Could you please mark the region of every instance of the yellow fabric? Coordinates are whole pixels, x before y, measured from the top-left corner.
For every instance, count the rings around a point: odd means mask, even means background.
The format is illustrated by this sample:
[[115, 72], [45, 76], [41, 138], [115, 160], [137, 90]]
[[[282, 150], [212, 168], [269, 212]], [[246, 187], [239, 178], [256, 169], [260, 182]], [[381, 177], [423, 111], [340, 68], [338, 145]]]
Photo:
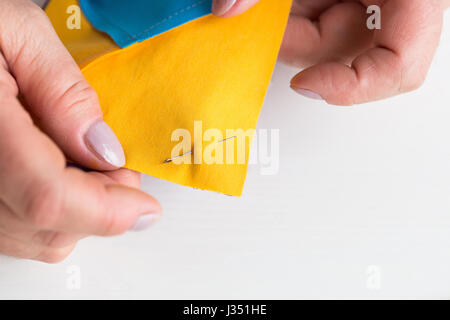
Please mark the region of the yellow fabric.
[[[237, 196], [241, 195], [247, 171], [248, 153], [251, 143], [248, 138], [244, 164], [186, 164], [164, 163], [172, 154], [172, 149], [179, 143], [171, 140], [172, 132], [183, 127], [190, 132], [194, 143], [194, 121], [202, 121], [203, 134], [209, 128], [218, 128], [227, 139], [226, 129], [252, 129], [256, 127], [258, 117], [273, 70], [291, 6], [291, 0], [263, 0], [247, 12], [237, 17], [225, 19], [210, 15], [188, 23], [150, 39], [123, 49], [117, 48], [105, 34], [95, 31], [83, 17], [81, 30], [69, 30], [65, 23], [68, 16], [65, 12], [68, 5], [76, 3], [76, 0], [57, 0], [50, 3], [47, 12], [62, 40], [81, 67], [84, 75], [99, 95], [105, 120], [117, 134], [125, 150], [128, 168], [180, 184]], [[220, 144], [220, 137], [204, 137], [203, 150], [210, 148], [222, 149], [225, 155], [226, 148], [236, 144], [235, 138]], [[196, 142], [202, 139], [198, 133], [199, 123], [197, 123]], [[233, 155], [237, 162], [237, 151]]]
[[107, 52], [112, 52], [121, 49], [109, 37], [93, 28], [83, 14], [81, 14], [80, 29], [69, 29], [67, 26], [67, 21], [73, 17], [72, 6], [78, 6], [78, 0], [51, 0], [46, 9], [46, 12], [50, 19], [61, 40], [74, 58], [81, 67], [86, 66], [90, 62], [101, 56]]

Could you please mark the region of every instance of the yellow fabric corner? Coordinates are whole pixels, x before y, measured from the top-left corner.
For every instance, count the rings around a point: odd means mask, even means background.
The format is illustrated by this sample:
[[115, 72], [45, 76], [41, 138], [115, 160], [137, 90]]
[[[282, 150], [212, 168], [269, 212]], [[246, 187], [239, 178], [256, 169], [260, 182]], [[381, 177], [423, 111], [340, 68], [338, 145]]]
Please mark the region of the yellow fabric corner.
[[[103, 33], [94, 29], [86, 18], [82, 13], [77, 0], [52, 0], [45, 10], [60, 38], [64, 44], [81, 68], [108, 52], [113, 52], [121, 49], [114, 42], [114, 41]], [[70, 29], [67, 22], [75, 18], [77, 13], [80, 13], [80, 29]], [[75, 7], [78, 12], [73, 11]]]
[[[244, 164], [186, 164], [164, 163], [172, 155], [172, 150], [179, 142], [171, 141], [172, 133], [177, 129], [186, 129], [191, 133], [193, 145], [195, 139], [202, 139], [202, 133], [212, 128], [217, 129], [227, 138], [226, 129], [255, 129], [257, 121], [278, 53], [291, 5], [291, 0], [263, 0], [247, 12], [237, 17], [225, 19], [210, 15], [193, 21], [150, 39], [120, 50], [105, 35], [96, 31], [84, 19], [81, 30], [68, 30], [64, 23], [68, 15], [60, 13], [76, 0], [58, 0], [50, 3], [47, 12], [61, 38], [78, 63], [82, 66], [82, 72], [99, 95], [105, 120], [115, 131], [125, 149], [128, 168], [183, 185], [237, 196], [241, 195], [246, 175], [249, 150], [252, 142], [247, 140]], [[235, 138], [219, 145], [225, 154], [227, 147], [233, 146]], [[210, 141], [203, 141], [204, 150], [215, 143]], [[86, 61], [91, 60], [101, 53], [105, 54], [86, 65]], [[194, 136], [194, 123], [197, 128]], [[214, 137], [217, 142], [221, 137]]]

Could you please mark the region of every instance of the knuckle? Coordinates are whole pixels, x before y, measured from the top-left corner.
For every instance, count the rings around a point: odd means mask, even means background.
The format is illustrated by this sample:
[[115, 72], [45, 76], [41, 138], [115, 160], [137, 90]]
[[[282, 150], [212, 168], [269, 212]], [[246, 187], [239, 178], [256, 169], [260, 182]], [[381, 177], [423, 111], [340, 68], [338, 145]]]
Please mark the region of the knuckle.
[[25, 215], [26, 219], [33, 225], [41, 229], [51, 229], [59, 218], [60, 214], [62, 198], [60, 195], [61, 192], [57, 185], [50, 183], [42, 184], [38, 187], [31, 188], [31, 190], [27, 192], [26, 196]]
[[[36, 34], [36, 30], [42, 30], [42, 28], [49, 29], [51, 28], [51, 24], [50, 20], [41, 7], [36, 4], [32, 1], [21, 1], [17, 5], [19, 6], [15, 9], [21, 12], [27, 12], [22, 18], [18, 20], [19, 25], [27, 31], [33, 33], [31, 34]], [[41, 28], [36, 29], [36, 25], [40, 26]]]
[[[14, 50], [14, 48], [9, 46], [15, 44], [17, 48], [19, 43], [23, 43], [24, 39], [29, 39], [29, 36], [36, 34], [36, 30], [40, 30], [43, 28], [36, 28], [36, 25], [48, 28], [50, 24], [47, 16], [42, 9], [31, 1], [1, 1], [2, 9], [0, 12], [0, 21], [5, 22], [1, 24], [4, 32], [0, 32], [0, 43], [6, 45], [8, 50]], [[21, 30], [21, 32], [16, 32], [16, 30]]]
[[98, 105], [98, 96], [96, 92], [88, 83], [85, 79], [81, 79], [74, 83], [69, 87], [64, 89], [62, 94], [59, 98], [56, 104], [60, 110], [64, 113], [69, 113], [76, 111], [77, 113], [85, 111], [91, 112], [93, 110], [89, 106]]
[[104, 236], [111, 235], [119, 235], [124, 234], [127, 230], [126, 226], [123, 225], [117, 215], [114, 214], [106, 211], [105, 226], [103, 233]]
[[45, 21], [47, 20], [43, 10], [36, 4], [33, 2], [28, 1], [25, 5], [26, 5], [27, 14], [29, 19], [35, 19], [39, 21]]
[[98, 230], [97, 232], [99, 236], [111, 236], [120, 235], [128, 231], [128, 226], [125, 220], [120, 215], [116, 214], [114, 208], [110, 206], [110, 203], [108, 203], [107, 191], [104, 187], [100, 187], [97, 189], [92, 191], [96, 196], [92, 198], [96, 200], [96, 202], [91, 204], [91, 209], [98, 213], [99, 220], [95, 223], [98, 224]]

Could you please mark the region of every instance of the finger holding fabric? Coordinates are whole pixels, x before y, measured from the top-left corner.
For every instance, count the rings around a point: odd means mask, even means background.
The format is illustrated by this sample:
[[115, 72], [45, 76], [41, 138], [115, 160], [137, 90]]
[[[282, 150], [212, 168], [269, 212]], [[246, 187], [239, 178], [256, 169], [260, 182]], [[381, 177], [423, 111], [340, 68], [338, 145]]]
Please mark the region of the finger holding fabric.
[[[77, 241], [87, 235], [96, 235], [107, 236], [120, 234], [134, 227], [140, 228], [139, 219], [159, 218], [160, 206], [154, 199], [144, 193], [116, 182], [120, 177], [99, 177], [100, 173], [85, 173], [79, 170], [65, 167], [65, 160], [63, 154], [52, 141], [35, 126], [11, 90], [14, 86], [10, 79], [2, 76], [0, 95], [2, 103], [0, 113], [0, 178], [0, 253], [22, 258], [41, 260], [47, 262], [58, 262], [65, 258], [73, 248]], [[19, 130], [21, 135], [14, 134]]]
[[214, 0], [213, 2], [212, 11], [214, 15], [219, 16], [226, 17], [230, 17], [238, 15], [246, 11], [256, 4], [260, 0]]
[[47, 134], [51, 137], [71, 160], [88, 168], [99, 170], [113, 170], [125, 166], [125, 156], [121, 145], [113, 131], [102, 119], [102, 113], [96, 92], [92, 89], [83, 76], [78, 66], [61, 42], [44, 12], [38, 6], [27, 0], [1, 0], [0, 5], [0, 43], [2, 52], [9, 71], [15, 79], [19, 90], [29, 112], [32, 116], [35, 123]]
[[[382, 8], [382, 26], [380, 31], [375, 29], [371, 43], [362, 43], [360, 48], [352, 53], [323, 60], [301, 72], [292, 79], [291, 87], [299, 93], [313, 98], [326, 100], [329, 104], [344, 105], [352, 105], [382, 99], [413, 90], [419, 87], [424, 81], [440, 39], [443, 16], [443, 6], [449, 3], [436, 0], [425, 1], [419, 0], [382, 0], [374, 2]], [[323, 26], [334, 5], [328, 3], [329, 9], [321, 12], [318, 17], [319, 25], [310, 24], [310, 28], [318, 28]], [[311, 49], [311, 53], [320, 52], [324, 44], [321, 38], [325, 32], [322, 28], [318, 33], [311, 32], [316, 38], [316, 47]], [[293, 41], [292, 28], [286, 35], [284, 49]], [[375, 1], [360, 0], [359, 4], [365, 8]], [[349, 65], [344, 60], [351, 58]], [[303, 40], [308, 44], [308, 38]]]
[[129, 170], [116, 170], [105, 173], [95, 172], [87, 173], [74, 168], [67, 168], [65, 154], [85, 165], [110, 170], [121, 166], [120, 157], [112, 157], [110, 152], [116, 152], [121, 147], [114, 134], [103, 121], [95, 93], [86, 82], [75, 63], [60, 42], [41, 9], [26, 0], [0, 0], [0, 253], [15, 257], [58, 263], [72, 251], [78, 240], [88, 235], [111, 236], [120, 234], [130, 230], [141, 230], [159, 217], [161, 209], [157, 201], [139, 190], [139, 175]]

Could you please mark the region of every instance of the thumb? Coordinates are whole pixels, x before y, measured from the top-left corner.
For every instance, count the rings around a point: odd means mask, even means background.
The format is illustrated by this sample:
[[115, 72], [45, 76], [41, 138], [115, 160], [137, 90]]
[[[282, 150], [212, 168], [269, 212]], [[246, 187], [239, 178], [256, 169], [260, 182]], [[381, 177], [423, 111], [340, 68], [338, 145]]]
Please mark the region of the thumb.
[[219, 16], [226, 17], [230, 17], [238, 15], [246, 11], [258, 2], [260, 0], [213, 0], [212, 11], [214, 15]]
[[27, 0], [16, 0], [12, 1], [0, 1], [0, 48], [3, 53], [10, 71], [15, 78], [28, 109], [37, 125], [54, 140], [70, 159], [84, 166], [98, 170], [111, 170], [125, 165], [125, 157], [121, 144], [112, 130], [102, 119], [102, 114], [97, 95], [84, 78], [79, 68], [61, 42], [44, 12], [37, 6]]

